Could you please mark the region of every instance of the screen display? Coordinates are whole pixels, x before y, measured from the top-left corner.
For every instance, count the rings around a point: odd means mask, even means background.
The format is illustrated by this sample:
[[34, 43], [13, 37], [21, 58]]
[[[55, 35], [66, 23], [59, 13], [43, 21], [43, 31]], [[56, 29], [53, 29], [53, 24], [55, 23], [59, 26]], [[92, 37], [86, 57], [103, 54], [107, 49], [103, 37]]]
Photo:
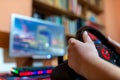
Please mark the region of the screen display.
[[64, 30], [64, 26], [49, 22], [28, 17], [20, 15], [14, 14], [12, 15], [11, 26], [10, 43], [10, 56], [13, 57], [20, 57], [36, 55], [46, 55], [59, 56], [63, 56], [65, 53], [65, 41]]

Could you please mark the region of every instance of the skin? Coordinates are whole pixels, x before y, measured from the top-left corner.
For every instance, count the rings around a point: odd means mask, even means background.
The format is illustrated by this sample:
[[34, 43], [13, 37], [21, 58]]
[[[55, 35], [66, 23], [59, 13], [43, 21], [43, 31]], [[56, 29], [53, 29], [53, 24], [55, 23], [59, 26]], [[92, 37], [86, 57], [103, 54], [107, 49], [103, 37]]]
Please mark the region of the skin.
[[[73, 69], [74, 71], [83, 76], [89, 80], [120, 80], [120, 68], [104, 60], [98, 56], [98, 53], [93, 42], [88, 35], [87, 32], [84, 32], [83, 36], [84, 42], [84, 43], [75, 39], [71, 38], [69, 41], [68, 54], [68, 63], [69, 67]], [[120, 44], [109, 38], [108, 39], [110, 43], [110, 44], [114, 45], [114, 46], [118, 52], [119, 50], [120, 52]]]
[[114, 40], [113, 40], [109, 37], [108, 36], [109, 43], [115, 47], [116, 51], [120, 54], [120, 44]]

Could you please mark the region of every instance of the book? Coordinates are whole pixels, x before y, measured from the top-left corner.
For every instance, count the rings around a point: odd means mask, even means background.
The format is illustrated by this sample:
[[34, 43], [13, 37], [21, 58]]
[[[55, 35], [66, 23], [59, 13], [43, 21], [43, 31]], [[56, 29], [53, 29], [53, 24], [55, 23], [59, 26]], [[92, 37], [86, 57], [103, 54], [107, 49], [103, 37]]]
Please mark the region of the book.
[[60, 0], [54, 0], [54, 6], [58, 8], [61, 8], [60, 4]]
[[63, 10], [68, 10], [68, 0], [59, 0], [60, 4], [60, 8], [65, 9]]
[[77, 20], [77, 29], [78, 31], [81, 27], [85, 26], [86, 23], [85, 20], [84, 20], [80, 18]]
[[88, 0], [91, 5], [96, 5], [96, 0]]
[[68, 34], [69, 34], [69, 19], [68, 19], [64, 16], [62, 16], [62, 24], [64, 25], [65, 29], [65, 33]]
[[73, 12], [72, 9], [72, 0], [68, 0], [68, 11]]
[[62, 24], [62, 18], [59, 16], [50, 16], [45, 18], [47, 19], [45, 20], [50, 21], [58, 24]]
[[35, 10], [36, 11], [33, 11], [32, 17], [38, 19], [44, 19], [45, 18], [44, 14], [40, 13]]
[[77, 31], [77, 21], [75, 20], [70, 20], [69, 23], [69, 33], [73, 35], [75, 35]]
[[82, 6], [81, 5], [77, 5], [76, 14], [77, 16], [81, 16], [82, 10]]

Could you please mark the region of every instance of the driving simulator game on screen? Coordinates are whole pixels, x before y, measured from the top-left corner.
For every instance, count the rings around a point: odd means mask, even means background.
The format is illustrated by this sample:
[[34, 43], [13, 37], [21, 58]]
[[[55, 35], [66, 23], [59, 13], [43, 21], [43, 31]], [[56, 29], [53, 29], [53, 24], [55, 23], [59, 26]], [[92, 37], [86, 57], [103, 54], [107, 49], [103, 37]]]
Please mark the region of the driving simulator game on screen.
[[36, 55], [46, 55], [59, 56], [63, 56], [65, 53], [65, 44], [64, 27], [61, 25], [60, 25], [53, 23], [45, 21], [32, 18], [16, 14], [13, 14], [11, 20], [12, 18], [11, 22], [11, 26], [10, 41], [10, 56], [13, 57], [22, 57]]

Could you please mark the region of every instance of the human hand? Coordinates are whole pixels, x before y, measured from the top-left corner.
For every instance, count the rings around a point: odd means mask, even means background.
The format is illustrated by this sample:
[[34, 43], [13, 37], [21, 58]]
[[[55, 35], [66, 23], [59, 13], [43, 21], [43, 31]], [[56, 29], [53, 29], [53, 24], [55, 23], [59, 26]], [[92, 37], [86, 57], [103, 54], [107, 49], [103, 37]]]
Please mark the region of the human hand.
[[100, 58], [98, 54], [97, 50], [93, 42], [89, 36], [88, 35], [86, 31], [83, 33], [83, 38], [84, 42], [82, 42], [72, 38], [72, 39], [69, 40], [68, 55], [68, 63], [69, 67], [73, 69], [73, 70], [79, 74], [83, 75], [84, 77], [88, 75], [90, 70], [89, 69], [89, 65], [96, 63]]
[[114, 47], [118, 54], [119, 53], [120, 55], [120, 44], [114, 40], [109, 37], [108, 36], [108, 40], [110, 44]]

